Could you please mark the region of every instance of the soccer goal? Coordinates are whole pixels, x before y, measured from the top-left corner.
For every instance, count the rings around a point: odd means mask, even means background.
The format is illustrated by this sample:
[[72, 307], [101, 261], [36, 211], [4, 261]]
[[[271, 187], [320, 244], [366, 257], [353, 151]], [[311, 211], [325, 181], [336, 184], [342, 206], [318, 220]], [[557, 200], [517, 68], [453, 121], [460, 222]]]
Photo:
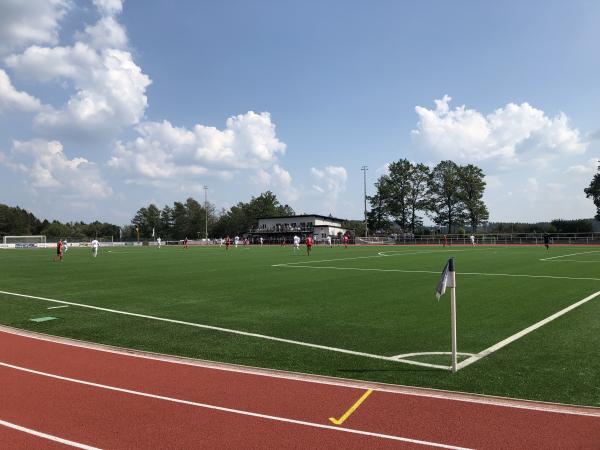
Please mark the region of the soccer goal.
[[365, 245], [391, 245], [396, 243], [395, 239], [391, 237], [387, 236], [379, 237], [374, 236], [372, 237], [359, 237], [357, 236], [355, 240], [356, 244]]
[[4, 236], [3, 241], [3, 245], [13, 245], [17, 248], [29, 248], [46, 247], [46, 235], [37, 235], [35, 236]]

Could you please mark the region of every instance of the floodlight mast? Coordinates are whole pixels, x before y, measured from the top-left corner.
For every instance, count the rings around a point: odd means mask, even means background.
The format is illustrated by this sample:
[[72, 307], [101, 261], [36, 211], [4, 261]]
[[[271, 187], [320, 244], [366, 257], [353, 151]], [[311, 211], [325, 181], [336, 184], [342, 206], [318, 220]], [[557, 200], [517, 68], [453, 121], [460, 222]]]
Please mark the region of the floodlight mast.
[[207, 198], [207, 193], [208, 187], [209, 186], [205, 185], [203, 187], [205, 196], [204, 194], [205, 200], [204, 198], [205, 216], [205, 236], [206, 242], [208, 245], [208, 217]]
[[366, 184], [366, 171], [368, 170], [368, 166], [365, 165], [360, 168], [363, 172], [364, 190], [364, 215], [365, 233], [365, 237], [369, 236], [368, 235], [368, 228], [367, 209], [367, 205]]

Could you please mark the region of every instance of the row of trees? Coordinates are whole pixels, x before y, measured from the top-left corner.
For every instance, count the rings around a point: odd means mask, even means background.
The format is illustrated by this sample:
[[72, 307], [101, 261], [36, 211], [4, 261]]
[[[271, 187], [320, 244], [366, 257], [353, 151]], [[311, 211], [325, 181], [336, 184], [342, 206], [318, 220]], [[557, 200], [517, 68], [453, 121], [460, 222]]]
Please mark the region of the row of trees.
[[257, 217], [294, 215], [294, 211], [288, 204], [282, 205], [272, 191], [267, 191], [247, 202], [239, 202], [228, 210], [224, 209], [217, 213], [215, 206], [208, 202], [206, 206], [192, 198], [188, 198], [184, 203], [174, 202], [173, 206], [165, 206], [160, 210], [156, 205], [151, 204], [138, 210], [132, 220], [130, 226], [125, 227], [123, 237], [131, 239], [137, 238], [137, 228], [141, 239], [151, 239], [153, 230], [156, 237], [160, 236], [164, 240], [179, 240], [185, 238], [203, 238], [207, 229], [209, 237], [241, 235], [256, 225]]
[[45, 219], [43, 221], [39, 219], [33, 214], [24, 209], [0, 204], [0, 237], [7, 235], [45, 235], [50, 238], [66, 237], [73, 238], [81, 238], [90, 239], [96, 237], [114, 236], [116, 239], [119, 235], [119, 227], [117, 225], [96, 221], [91, 223], [77, 222], [73, 222], [63, 223], [56, 220], [51, 222]]
[[595, 218], [600, 221], [600, 164], [598, 167], [598, 172], [594, 176], [591, 181], [589, 186], [583, 190], [587, 198], [592, 198], [593, 202], [596, 207], [596, 213]]
[[473, 231], [490, 216], [482, 196], [485, 189], [484, 173], [479, 167], [472, 165], [460, 166], [450, 160], [442, 161], [432, 169], [423, 164], [414, 164], [404, 158], [389, 165], [389, 173], [380, 177], [375, 184], [376, 194], [370, 197], [371, 211], [368, 215], [369, 229], [386, 231], [395, 223], [405, 232], [418, 232], [423, 226], [423, 213], [431, 218], [436, 225], [447, 227], [450, 233], [465, 225], [469, 225]]

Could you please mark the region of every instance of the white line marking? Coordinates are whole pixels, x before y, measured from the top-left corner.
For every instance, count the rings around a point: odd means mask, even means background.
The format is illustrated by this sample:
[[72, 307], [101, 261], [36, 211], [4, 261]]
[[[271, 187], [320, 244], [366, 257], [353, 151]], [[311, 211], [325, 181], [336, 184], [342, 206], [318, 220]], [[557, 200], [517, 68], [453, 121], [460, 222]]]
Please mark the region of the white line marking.
[[600, 253], [600, 251], [587, 251], [589, 252], [584, 252], [569, 254], [556, 256], [552, 257], [538, 259], [541, 261], [548, 261], [562, 258], [566, 257], [579, 255], [596, 253]]
[[[386, 257], [392, 256], [413, 255], [423, 254], [438, 253], [459, 252], [470, 251], [468, 250], [433, 250], [429, 251], [409, 252], [394, 251], [384, 252], [380, 252], [376, 255], [352, 257], [339, 258], [322, 260], [306, 260], [294, 262], [283, 263], [277, 264], [273, 264], [274, 267], [280, 266], [302, 264], [308, 264], [326, 262], [344, 261], [349, 260], [366, 259]], [[394, 255], [387, 255], [384, 253], [394, 253]]]
[[33, 299], [69, 305], [112, 313], [158, 321], [172, 323], [228, 333], [263, 339], [295, 345], [313, 348], [364, 357], [413, 365], [450, 370], [445, 366], [437, 365], [408, 360], [404, 360], [394, 359], [390, 357], [345, 349], [304, 342], [254, 333], [220, 327], [154, 316], [100, 307], [72, 302], [53, 299], [5, 291], [0, 291], [0, 294]]
[[36, 436], [42, 438], [77, 448], [88, 450], [99, 450], [98, 448], [90, 446], [80, 443], [62, 438], [52, 435], [41, 432], [28, 428], [9, 422], [0, 419], [0, 426], [4, 426], [22, 432]]
[[53, 343], [59, 345], [63, 345], [160, 362], [236, 373], [240, 373], [272, 378], [358, 389], [372, 389], [377, 391], [395, 394], [463, 402], [552, 413], [600, 417], [600, 408], [587, 406], [582, 406], [526, 400], [442, 390], [438, 389], [388, 384], [379, 382], [370, 382], [320, 375], [316, 375], [272, 369], [254, 367], [161, 354], [111, 346], [44, 334], [0, 325], [0, 332]]
[[457, 364], [458, 369], [461, 369], [489, 355], [522, 337], [576, 308], [586, 303], [600, 295], [600, 291], [598, 291], [585, 298], [563, 309], [540, 321], [509, 337], [465, 360]]
[[[387, 272], [410, 273], [437, 274], [441, 273], [439, 271], [419, 270], [390, 269], [368, 268], [339, 267], [331, 266], [316, 266], [300, 265], [279, 264], [272, 267], [297, 268], [320, 269], [343, 270], [366, 271]], [[582, 277], [570, 277], [562, 276], [540, 275], [516, 274], [494, 273], [462, 272], [458, 275], [481, 276], [495, 276], [516, 277], [531, 278], [554, 279], [580, 280], [595, 281], [600, 281], [600, 278]]]
[[[440, 355], [452, 355], [452, 352], [415, 352], [417, 353], [412, 353], [404, 354], [393, 356], [393, 358], [401, 359], [413, 357], [417, 356]], [[476, 355], [472, 353], [462, 352], [457, 352], [457, 355], [462, 356], [474, 356]]]
[[68, 305], [62, 305], [60, 306], [55, 306], [46, 308], [49, 310], [52, 309], [67, 308], [70, 306]]
[[192, 401], [175, 398], [101, 384], [35, 370], [6, 363], [0, 361], [0, 365], [8, 368], [46, 377], [112, 391], [170, 402], [180, 404], [213, 410], [241, 415], [316, 428], [331, 430], [398, 441], [449, 449], [466, 449], [463, 447], [455, 446], [428, 441], [408, 438], [403, 437], [359, 430], [350, 428], [326, 425], [322, 424], [253, 412]]

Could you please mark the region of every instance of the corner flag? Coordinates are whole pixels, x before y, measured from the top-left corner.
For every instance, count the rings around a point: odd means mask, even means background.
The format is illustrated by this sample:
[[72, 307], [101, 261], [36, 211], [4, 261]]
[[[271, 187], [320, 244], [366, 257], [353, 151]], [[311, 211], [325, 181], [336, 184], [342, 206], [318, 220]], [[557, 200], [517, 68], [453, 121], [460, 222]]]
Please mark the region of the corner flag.
[[441, 274], [440, 279], [437, 285], [436, 292], [436, 297], [438, 301], [441, 296], [444, 295], [447, 287], [454, 287], [454, 261], [452, 257], [446, 264]]
[[457, 356], [457, 336], [456, 327], [457, 329], [456, 320], [456, 284], [454, 262], [454, 258], [450, 258], [446, 264], [442, 273], [436, 289], [436, 296], [438, 300], [445, 292], [447, 287], [451, 287], [451, 299], [450, 303], [451, 311], [451, 332], [452, 354], [452, 365], [451, 369], [454, 374], [458, 370]]

